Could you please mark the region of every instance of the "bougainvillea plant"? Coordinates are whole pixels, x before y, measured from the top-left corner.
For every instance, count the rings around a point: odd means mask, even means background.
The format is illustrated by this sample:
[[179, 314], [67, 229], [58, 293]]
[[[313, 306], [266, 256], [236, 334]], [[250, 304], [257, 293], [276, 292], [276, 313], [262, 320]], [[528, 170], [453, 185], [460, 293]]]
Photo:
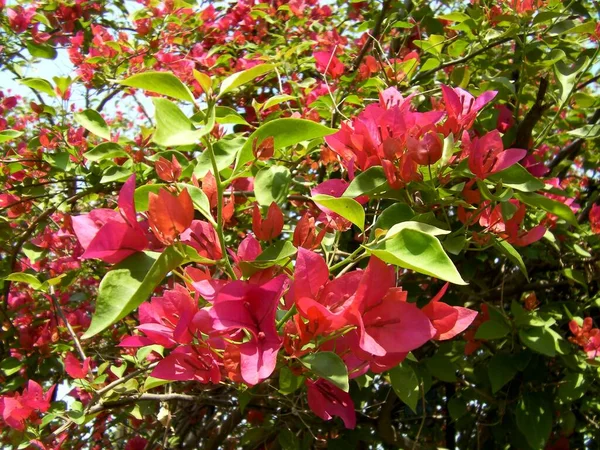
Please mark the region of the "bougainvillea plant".
[[474, 448], [563, 449], [597, 448], [600, 431], [600, 162], [598, 4], [587, 0], [399, 1], [244, 0], [233, 2], [46, 0], [17, 2], [0, 0], [0, 441], [4, 449], [149, 449]]

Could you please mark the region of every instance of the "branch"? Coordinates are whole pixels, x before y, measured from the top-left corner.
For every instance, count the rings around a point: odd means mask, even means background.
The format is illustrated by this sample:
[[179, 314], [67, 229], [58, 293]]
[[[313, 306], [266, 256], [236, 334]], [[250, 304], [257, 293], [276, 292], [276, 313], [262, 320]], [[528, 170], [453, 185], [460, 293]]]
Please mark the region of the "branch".
[[117, 408], [143, 401], [165, 402], [174, 401], [195, 402], [208, 405], [219, 406], [235, 406], [233, 403], [227, 400], [221, 400], [207, 397], [176, 393], [164, 394], [156, 394], [146, 393], [140, 395], [122, 398], [114, 401], [102, 402], [89, 409], [88, 414], [94, 414], [109, 409]]
[[442, 64], [434, 68], [418, 74], [414, 77], [412, 81], [415, 82], [427, 77], [430, 75], [435, 73], [440, 70], [456, 65], [461, 64], [470, 60], [482, 54], [495, 47], [515, 39], [515, 37], [507, 37], [489, 44], [488, 45], [461, 58], [451, 61]]
[[523, 149], [529, 149], [533, 129], [542, 117], [543, 113], [549, 106], [543, 104], [544, 99], [548, 86], [548, 79], [544, 76], [540, 81], [540, 82], [535, 102], [518, 127], [515, 140], [513, 147]]
[[372, 33], [369, 35], [367, 40], [362, 47], [359, 53], [354, 61], [352, 65], [351, 71], [354, 72], [359, 66], [362, 60], [365, 56], [371, 45], [374, 40], [378, 39], [381, 32], [381, 28], [387, 11], [391, 3], [391, 0], [383, 0], [382, 7], [380, 13], [374, 26]]
[[[572, 160], [576, 156], [580, 150], [584, 141], [585, 140], [581, 138], [577, 138], [568, 145], [562, 148], [558, 153], [554, 159], [550, 162], [548, 166], [550, 170], [551, 170], [558, 166], [563, 160], [568, 159]], [[592, 125], [600, 120], [600, 109], [597, 109], [592, 117], [588, 120], [588, 124]]]

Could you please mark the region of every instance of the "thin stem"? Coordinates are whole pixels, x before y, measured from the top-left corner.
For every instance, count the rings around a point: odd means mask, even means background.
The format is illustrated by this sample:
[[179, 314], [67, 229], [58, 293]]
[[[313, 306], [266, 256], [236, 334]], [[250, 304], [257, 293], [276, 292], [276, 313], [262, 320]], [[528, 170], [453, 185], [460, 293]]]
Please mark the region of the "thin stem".
[[280, 330], [285, 323], [296, 313], [296, 307], [294, 304], [284, 315], [277, 323], [276, 328], [277, 326], [277, 330]]
[[[223, 225], [223, 186], [214, 152], [214, 150], [209, 137], [206, 137], [205, 141], [211, 162], [217, 190], [217, 218], [216, 231], [218, 235], [226, 270], [230, 277], [233, 279], [237, 278], [234, 272], [228, 257], [227, 249], [224, 236]], [[207, 117], [210, 113], [210, 110], [207, 115]]]

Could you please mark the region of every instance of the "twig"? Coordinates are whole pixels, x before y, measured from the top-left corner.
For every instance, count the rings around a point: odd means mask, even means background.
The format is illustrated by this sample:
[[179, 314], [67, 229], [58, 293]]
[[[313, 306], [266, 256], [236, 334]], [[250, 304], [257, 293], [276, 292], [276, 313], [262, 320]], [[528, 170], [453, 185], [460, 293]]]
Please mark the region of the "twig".
[[359, 66], [366, 54], [373, 41], [378, 39], [380, 34], [382, 25], [385, 18], [386, 13], [391, 3], [391, 0], [383, 0], [382, 7], [380, 13], [375, 24], [372, 32], [368, 36], [368, 37], [352, 65], [351, 71], [354, 72]]
[[513, 146], [514, 148], [529, 149], [532, 133], [536, 125], [542, 117], [543, 113], [548, 108], [548, 104], [544, 104], [544, 99], [548, 86], [548, 79], [544, 76], [540, 81], [536, 99], [533, 105], [517, 128], [515, 142]]

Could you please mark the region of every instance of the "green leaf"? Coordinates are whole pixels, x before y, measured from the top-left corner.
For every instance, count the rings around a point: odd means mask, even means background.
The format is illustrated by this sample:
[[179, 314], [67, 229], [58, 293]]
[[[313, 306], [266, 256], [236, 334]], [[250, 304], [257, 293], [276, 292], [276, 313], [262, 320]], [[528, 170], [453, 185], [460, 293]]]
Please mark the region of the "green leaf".
[[291, 174], [289, 169], [284, 166], [273, 166], [260, 170], [256, 175], [254, 181], [254, 190], [255, 196], [259, 204], [264, 206], [268, 206], [273, 202], [280, 204], [286, 201], [291, 181]]
[[440, 354], [436, 354], [430, 358], [425, 361], [427, 367], [433, 376], [437, 378], [442, 381], [449, 382], [457, 382], [456, 371], [456, 367], [452, 362], [449, 357]]
[[420, 48], [424, 51], [430, 53], [434, 55], [440, 55], [443, 48], [443, 44], [446, 40], [444, 36], [432, 34], [427, 40], [417, 40], [413, 41], [413, 44]]
[[585, 274], [581, 271], [570, 268], [564, 268], [563, 271], [564, 275], [571, 280], [581, 285], [587, 289], [587, 284]]
[[23, 133], [23, 132], [17, 130], [7, 129], [8, 130], [4, 130], [0, 131], [0, 143], [6, 142], [14, 139], [24, 134]]
[[290, 258], [295, 255], [297, 250], [291, 242], [287, 241], [279, 241], [266, 249], [253, 261], [240, 261], [239, 265], [242, 271], [245, 276], [250, 276], [260, 270], [277, 265], [282, 265], [287, 264]]
[[176, 76], [169, 72], [158, 72], [151, 71], [140, 73], [118, 82], [120, 85], [137, 88], [193, 103], [196, 102], [188, 87], [179, 80]]
[[[415, 214], [413, 210], [405, 203], [396, 203], [385, 209], [378, 217], [373, 227], [374, 231], [379, 229], [387, 232], [391, 228], [396, 224], [402, 222], [407, 221], [413, 218]], [[370, 232], [369, 242], [375, 239], [375, 232]]]
[[[229, 166], [234, 162], [237, 155], [246, 141], [246, 139], [241, 137], [236, 137], [232, 139], [221, 139], [214, 144], [213, 145], [213, 150], [218, 169], [221, 171]], [[198, 179], [202, 179], [209, 172], [213, 171], [211, 159], [208, 152], [204, 151], [198, 158], [193, 173]]]
[[249, 125], [248, 123], [238, 112], [231, 108], [223, 106], [217, 106], [215, 109], [216, 122], [220, 124], [232, 124]]
[[312, 197], [314, 202], [338, 214], [357, 226], [362, 231], [364, 231], [365, 213], [363, 206], [353, 199], [344, 197], [338, 198], [321, 194]]
[[396, 224], [389, 229], [384, 239], [392, 238], [391, 237], [405, 229], [410, 229], [420, 231], [424, 233], [428, 234], [432, 236], [445, 235], [451, 232], [434, 226], [427, 223], [415, 221], [405, 221], [400, 223]]
[[488, 376], [492, 386], [492, 393], [495, 394], [505, 385], [512, 380], [518, 371], [510, 355], [500, 353], [493, 356], [488, 363]]
[[14, 282], [18, 282], [28, 284], [32, 289], [37, 290], [42, 286], [42, 284], [37, 277], [31, 274], [26, 273], [22, 272], [16, 272], [11, 274], [3, 279]]
[[559, 385], [557, 398], [566, 403], [570, 403], [579, 399], [586, 393], [588, 386], [582, 373], [568, 373]]
[[383, 168], [379, 166], [375, 166], [368, 169], [354, 178], [344, 193], [343, 197], [355, 198], [364, 194], [369, 194], [380, 189], [383, 186], [387, 185], [387, 179], [383, 171]]
[[417, 229], [404, 228], [390, 238], [382, 240], [373, 247], [367, 247], [369, 253], [388, 263], [428, 275], [457, 284], [463, 285], [467, 284], [462, 278], [454, 265], [444, 250], [440, 242], [436, 237]]
[[95, 147], [91, 150], [83, 154], [84, 157], [90, 161], [94, 162], [112, 158], [124, 156], [128, 157], [129, 155], [123, 150], [121, 146], [115, 143], [111, 142], [103, 142]]
[[516, 421], [518, 429], [522, 432], [530, 446], [534, 449], [543, 449], [549, 437], [552, 430], [552, 418], [553, 414], [551, 402], [541, 393], [533, 392], [535, 393], [526, 393], [517, 405], [516, 416]]
[[560, 88], [560, 102], [563, 106], [567, 102], [574, 87], [577, 82], [578, 78], [580, 72], [588, 67], [588, 58], [585, 56], [581, 56], [574, 64], [564, 61], [558, 61], [554, 66], [556, 79], [558, 80]]
[[332, 352], [319, 352], [315, 353], [309, 354], [300, 359], [301, 363], [309, 370], [318, 376], [329, 381], [333, 384], [341, 389], [345, 392], [349, 392], [349, 387], [348, 374], [346, 366], [340, 357], [336, 354]]
[[148, 376], [144, 382], [142, 390], [146, 392], [154, 388], [162, 386], [168, 384], [172, 382], [171, 380], [166, 380], [160, 379], [150, 376]]
[[20, 83], [37, 91], [47, 94], [52, 97], [56, 97], [56, 94], [50, 82], [44, 79], [40, 78], [24, 78], [19, 80]]
[[151, 192], [158, 195], [159, 190], [166, 185], [161, 183], [156, 184], [149, 184], [140, 186], [135, 189], [134, 196], [134, 201], [136, 210], [138, 213], [147, 211], [149, 207], [149, 193]]
[[567, 134], [574, 136], [578, 138], [587, 139], [595, 139], [600, 137], [600, 125], [596, 124], [589, 124], [571, 131], [568, 131]]
[[275, 64], [260, 64], [248, 69], [231, 75], [225, 79], [221, 84], [219, 93], [217, 98], [221, 97], [225, 94], [230, 92], [256, 78], [269, 72], [275, 68]]
[[282, 366], [279, 373], [279, 390], [282, 394], [287, 395], [294, 393], [297, 389], [301, 387], [304, 377], [295, 375], [287, 366]]
[[281, 95], [276, 95], [270, 98], [263, 104], [261, 109], [265, 110], [270, 108], [274, 106], [287, 101], [297, 99], [294, 96], [285, 94], [279, 94]]
[[252, 149], [253, 142], [262, 142], [266, 137], [274, 137], [274, 149], [277, 150], [295, 145], [305, 141], [308, 141], [335, 133], [337, 130], [330, 128], [309, 120], [289, 118], [283, 118], [270, 121], [263, 124], [258, 129], [254, 131], [240, 151], [235, 168], [236, 172], [247, 163], [254, 160]]
[[524, 167], [519, 164], [515, 164], [505, 169], [491, 175], [487, 178], [490, 181], [497, 182], [502, 181], [503, 185], [511, 187], [519, 191], [526, 192], [533, 192], [544, 188], [545, 184], [540, 180], [529, 173]]
[[102, 116], [97, 111], [89, 109], [74, 114], [74, 120], [80, 125], [95, 135], [107, 140], [111, 140], [111, 133], [109, 128]]
[[174, 146], [194, 145], [199, 143], [201, 138], [212, 131], [215, 123], [214, 109], [211, 110], [212, 113], [207, 124], [202, 129], [196, 129], [190, 119], [180, 110], [178, 106], [168, 100], [154, 97], [153, 101], [155, 108], [156, 129], [152, 138], [153, 142], [159, 145], [167, 147]]
[[210, 212], [210, 204], [209, 200], [207, 196], [202, 189], [190, 184], [184, 183], [177, 183], [178, 187], [182, 189], [186, 188], [192, 200], [194, 207], [204, 215], [208, 219], [211, 221], [213, 220], [212, 216]]
[[504, 338], [510, 332], [510, 328], [507, 324], [502, 321], [489, 320], [482, 323], [476, 332], [475, 339], [491, 340]]
[[30, 54], [34, 57], [53, 60], [57, 57], [57, 50], [53, 47], [47, 44], [42, 44], [36, 43], [32, 41], [27, 41], [26, 45], [28, 50]]
[[522, 343], [529, 348], [537, 352], [550, 357], [554, 357], [556, 354], [556, 345], [554, 336], [544, 327], [534, 327], [519, 331], [519, 336]]
[[516, 193], [515, 197], [522, 202], [530, 206], [540, 208], [555, 215], [564, 220], [571, 225], [578, 226], [578, 222], [576, 217], [569, 206], [561, 202], [549, 198], [543, 195], [532, 193]]
[[455, 421], [459, 419], [468, 413], [468, 408], [466, 403], [463, 398], [456, 397], [452, 397], [448, 403], [448, 407], [449, 413], [451, 418]]
[[516, 264], [529, 282], [529, 279], [527, 269], [521, 256], [517, 250], [509, 243], [504, 240], [494, 239], [494, 247], [508, 258], [512, 262]]
[[140, 252], [130, 256], [116, 266], [106, 274], [100, 283], [95, 311], [92, 317], [91, 325], [81, 338], [86, 339], [92, 337], [110, 326], [130, 313], [149, 297], [169, 272], [183, 263], [184, 257], [172, 247], [169, 247], [159, 254], [154, 252]]
[[10, 376], [18, 372], [23, 367], [23, 363], [19, 359], [12, 357], [7, 357], [0, 362], [0, 369], [6, 376]]
[[416, 413], [416, 408], [420, 395], [419, 380], [413, 368], [409, 364], [404, 363], [388, 371], [391, 385], [397, 395], [412, 411]]

